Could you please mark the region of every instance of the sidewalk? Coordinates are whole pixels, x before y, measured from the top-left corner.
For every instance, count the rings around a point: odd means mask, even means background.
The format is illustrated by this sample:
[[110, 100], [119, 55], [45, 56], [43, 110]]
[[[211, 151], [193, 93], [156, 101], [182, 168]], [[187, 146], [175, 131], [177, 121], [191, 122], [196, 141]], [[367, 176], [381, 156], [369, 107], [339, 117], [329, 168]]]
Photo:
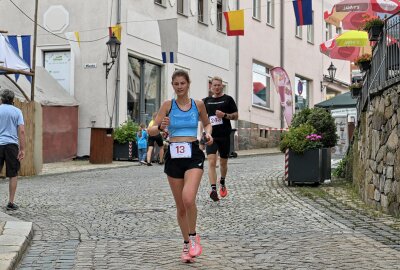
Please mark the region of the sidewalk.
[[[25, 222], [4, 213], [1, 211], [5, 211], [4, 208], [0, 210], [0, 270], [7, 270], [15, 269], [31, 240], [33, 235], [33, 229], [32, 222]], [[42, 172], [38, 175], [46, 175], [59, 174], [71, 172], [96, 170], [123, 167], [136, 166], [140, 166], [138, 162], [124, 161], [114, 161], [108, 164], [92, 164], [87, 160], [77, 160], [73, 161], [61, 162], [43, 164]], [[280, 154], [281, 153], [278, 148], [266, 148], [264, 149], [257, 149], [237, 151], [238, 158], [242, 157], [258, 155]]]

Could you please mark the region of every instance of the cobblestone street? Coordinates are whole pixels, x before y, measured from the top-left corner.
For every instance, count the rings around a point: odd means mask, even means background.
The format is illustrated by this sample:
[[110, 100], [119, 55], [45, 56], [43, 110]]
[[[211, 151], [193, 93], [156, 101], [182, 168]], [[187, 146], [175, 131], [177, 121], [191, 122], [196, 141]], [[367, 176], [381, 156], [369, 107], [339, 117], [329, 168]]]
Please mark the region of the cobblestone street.
[[[190, 268], [197, 269], [400, 269], [400, 232], [380, 222], [355, 211], [333, 200], [321, 199], [315, 201], [297, 194], [296, 187], [288, 187], [282, 182], [284, 156], [280, 155], [241, 157], [230, 160], [227, 184], [230, 194], [219, 203], [212, 203], [208, 196], [209, 186], [205, 170], [198, 197], [198, 232], [202, 237], [203, 253]], [[20, 219], [34, 222], [34, 238], [18, 269], [184, 269], [189, 267], [179, 261], [182, 241], [175, 216], [174, 201], [161, 166], [139, 166], [133, 162], [129, 167], [44, 176], [20, 180], [16, 200], [21, 210], [10, 214]], [[0, 189], [4, 194], [9, 186], [4, 180], [0, 185]]]

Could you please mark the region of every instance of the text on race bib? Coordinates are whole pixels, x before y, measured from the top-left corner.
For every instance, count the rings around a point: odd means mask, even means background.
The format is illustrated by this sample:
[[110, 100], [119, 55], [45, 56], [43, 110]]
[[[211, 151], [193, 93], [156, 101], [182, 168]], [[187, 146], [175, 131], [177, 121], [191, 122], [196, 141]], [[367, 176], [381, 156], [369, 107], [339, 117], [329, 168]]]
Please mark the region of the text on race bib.
[[171, 142], [169, 148], [170, 146], [170, 151], [171, 157], [172, 159], [177, 158], [191, 158], [192, 156], [192, 150], [191, 143], [185, 142]]
[[216, 117], [218, 116], [210, 116], [209, 119], [212, 126], [216, 125], [220, 125], [223, 124], [223, 119], [221, 118]]

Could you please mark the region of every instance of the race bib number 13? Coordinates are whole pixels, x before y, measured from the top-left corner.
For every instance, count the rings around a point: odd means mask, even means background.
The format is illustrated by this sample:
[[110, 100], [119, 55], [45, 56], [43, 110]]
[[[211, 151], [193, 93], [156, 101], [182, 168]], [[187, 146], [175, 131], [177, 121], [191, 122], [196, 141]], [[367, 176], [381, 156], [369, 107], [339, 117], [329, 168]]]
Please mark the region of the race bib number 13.
[[170, 150], [171, 158], [191, 158], [192, 154], [191, 143], [185, 142], [181, 142], [179, 143], [171, 143], [170, 146]]
[[217, 116], [211, 116], [209, 117], [210, 121], [210, 122], [212, 126], [217, 125], [221, 125], [223, 122], [222, 118], [218, 118]]

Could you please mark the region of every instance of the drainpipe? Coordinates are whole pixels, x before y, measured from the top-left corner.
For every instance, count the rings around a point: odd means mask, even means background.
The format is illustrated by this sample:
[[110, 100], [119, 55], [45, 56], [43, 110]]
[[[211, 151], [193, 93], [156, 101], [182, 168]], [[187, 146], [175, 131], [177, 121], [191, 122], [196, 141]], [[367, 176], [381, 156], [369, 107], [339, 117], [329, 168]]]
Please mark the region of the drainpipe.
[[[235, 66], [235, 98], [238, 109], [239, 107], [239, 36], [236, 36], [236, 50], [235, 55], [236, 53]], [[241, 9], [240, 8], [240, 0], [237, 0], [237, 10]], [[238, 123], [236, 123], [236, 128], [238, 125]], [[238, 122], [238, 120], [235, 121]]]
[[[121, 48], [120, 51], [116, 60], [117, 61], [116, 66], [116, 77], [115, 96], [115, 114], [116, 112], [115, 119], [115, 127], [118, 127], [119, 125], [119, 113], [120, 85], [120, 62]], [[117, 24], [119, 25], [121, 22], [121, 0], [117, 0]], [[122, 36], [122, 29], [121, 31], [121, 38]]]
[[[284, 68], [284, 25], [284, 10], [285, 0], [281, 0], [280, 3], [280, 64], [281, 68]], [[284, 107], [282, 106], [280, 106], [280, 116], [281, 128], [284, 128]]]

